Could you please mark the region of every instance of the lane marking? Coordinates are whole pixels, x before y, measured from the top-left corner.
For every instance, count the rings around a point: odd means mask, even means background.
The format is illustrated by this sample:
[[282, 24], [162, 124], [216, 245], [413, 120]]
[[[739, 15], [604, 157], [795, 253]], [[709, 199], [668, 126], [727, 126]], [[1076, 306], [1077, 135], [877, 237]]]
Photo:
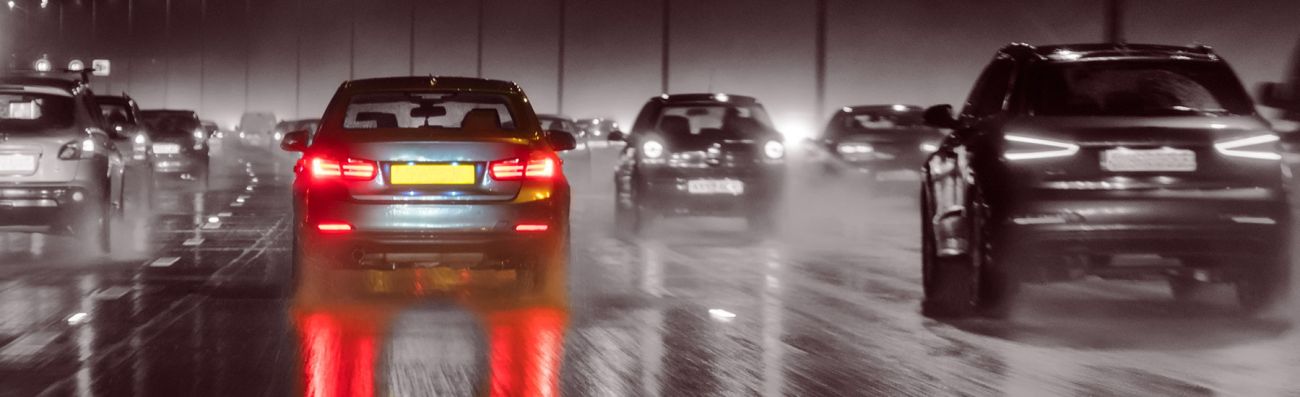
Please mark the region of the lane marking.
[[169, 267], [173, 265], [179, 261], [181, 257], [160, 257], [151, 262], [149, 266], [152, 267]]
[[218, 214], [218, 217], [229, 217], [233, 215], [232, 212], [222, 212]]
[[0, 362], [4, 362], [11, 363], [35, 360], [40, 356], [42, 352], [55, 343], [61, 333], [47, 331], [45, 332], [36, 332], [23, 335], [11, 342], [2, 349], [0, 349]]
[[92, 295], [92, 299], [99, 300], [118, 300], [131, 292], [130, 288], [122, 286], [113, 286], [108, 288], [98, 291]]
[[221, 227], [221, 222], [209, 222], [201, 226], [201, 229], [209, 230], [213, 230], [218, 229]]
[[206, 239], [199, 237], [195, 237], [185, 240], [182, 244], [182, 246], [192, 247], [194, 246], [198, 246], [203, 243]]

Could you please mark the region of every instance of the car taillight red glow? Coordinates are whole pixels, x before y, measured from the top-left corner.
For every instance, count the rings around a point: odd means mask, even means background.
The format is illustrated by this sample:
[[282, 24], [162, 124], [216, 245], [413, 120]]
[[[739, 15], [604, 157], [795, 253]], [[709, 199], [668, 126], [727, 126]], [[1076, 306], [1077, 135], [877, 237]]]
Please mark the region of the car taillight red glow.
[[526, 223], [524, 224], [519, 224], [515, 226], [515, 232], [544, 232], [550, 229], [547, 224], [536, 224]]
[[378, 166], [376, 162], [367, 160], [355, 159], [338, 160], [320, 157], [316, 157], [311, 159], [311, 173], [314, 178], [340, 178], [348, 180], [368, 181], [373, 179], [377, 174]]
[[490, 175], [494, 180], [503, 181], [511, 181], [524, 179], [537, 180], [548, 180], [554, 178], [558, 173], [558, 161], [555, 156], [547, 153], [538, 152], [531, 155], [526, 163], [520, 158], [494, 161], [489, 164]]
[[345, 223], [326, 222], [320, 223], [317, 226], [318, 231], [325, 233], [344, 233], [351, 232], [354, 228], [349, 224]]

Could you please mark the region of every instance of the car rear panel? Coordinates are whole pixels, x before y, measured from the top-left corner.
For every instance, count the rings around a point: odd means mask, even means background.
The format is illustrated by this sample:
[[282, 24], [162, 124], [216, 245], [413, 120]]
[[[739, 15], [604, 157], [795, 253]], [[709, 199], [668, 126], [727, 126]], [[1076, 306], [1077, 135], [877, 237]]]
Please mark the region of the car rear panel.
[[62, 160], [58, 158], [59, 149], [72, 142], [78, 142], [86, 136], [73, 128], [39, 132], [5, 133], [6, 140], [0, 141], [0, 157], [13, 156], [12, 159], [23, 158], [35, 158], [35, 169], [0, 171], [0, 183], [32, 183], [45, 184], [70, 182], [76, 180], [82, 164], [89, 160]]

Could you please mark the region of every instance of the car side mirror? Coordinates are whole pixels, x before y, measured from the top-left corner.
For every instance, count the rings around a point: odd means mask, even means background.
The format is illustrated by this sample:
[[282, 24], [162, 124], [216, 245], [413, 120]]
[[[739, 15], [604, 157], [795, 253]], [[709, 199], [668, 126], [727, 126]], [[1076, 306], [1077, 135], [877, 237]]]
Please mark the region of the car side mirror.
[[923, 114], [923, 119], [926, 125], [938, 128], [954, 129], [958, 126], [958, 122], [953, 115], [953, 110], [951, 105], [944, 104], [932, 106], [926, 109]]
[[575, 149], [577, 146], [577, 140], [575, 136], [569, 132], [558, 130], [547, 130], [547, 141], [554, 151], [566, 151]]
[[607, 136], [607, 140], [612, 142], [615, 141], [625, 141], [626, 137], [622, 131], [615, 130], [609, 132]]
[[307, 148], [308, 131], [304, 130], [299, 130], [297, 131], [289, 132], [282, 137], [280, 144], [281, 149], [290, 152], [304, 152]]
[[1257, 94], [1259, 103], [1264, 106], [1268, 107], [1284, 109], [1293, 109], [1300, 106], [1300, 99], [1295, 85], [1291, 84], [1274, 82], [1264, 82], [1257, 85]]

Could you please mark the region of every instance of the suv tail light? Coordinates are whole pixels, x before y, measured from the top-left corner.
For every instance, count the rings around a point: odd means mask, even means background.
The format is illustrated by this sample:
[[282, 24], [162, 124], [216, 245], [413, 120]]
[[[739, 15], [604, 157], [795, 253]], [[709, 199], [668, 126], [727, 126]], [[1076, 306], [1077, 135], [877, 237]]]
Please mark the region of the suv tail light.
[[97, 146], [93, 139], [85, 139], [83, 140], [70, 142], [61, 147], [58, 153], [58, 158], [64, 160], [85, 159], [92, 158], [96, 152]]
[[525, 179], [532, 180], [549, 180], [559, 175], [559, 160], [552, 154], [541, 152], [534, 152], [526, 162], [521, 158], [493, 161], [489, 163], [489, 173], [494, 180], [503, 181], [513, 181]]
[[340, 178], [345, 180], [362, 181], [368, 181], [373, 179], [377, 174], [378, 164], [374, 161], [358, 159], [351, 159], [339, 160], [320, 157], [311, 158], [310, 167], [310, 171], [313, 178], [322, 179]]

